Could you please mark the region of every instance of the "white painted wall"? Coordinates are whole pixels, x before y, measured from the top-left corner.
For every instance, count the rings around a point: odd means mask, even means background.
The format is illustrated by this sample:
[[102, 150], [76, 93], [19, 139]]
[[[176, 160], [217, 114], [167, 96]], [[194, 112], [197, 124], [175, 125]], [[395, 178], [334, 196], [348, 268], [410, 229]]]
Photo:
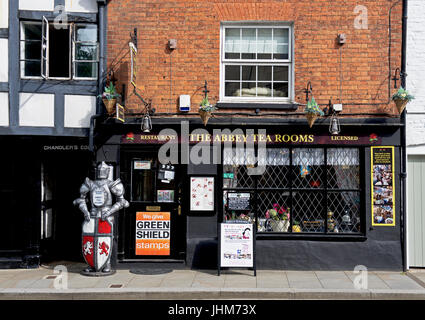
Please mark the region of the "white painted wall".
[[97, 13], [98, 9], [97, 2], [96, 0], [65, 0], [65, 10], [69, 12], [76, 12], [93, 13]]
[[22, 10], [28, 10], [47, 11], [53, 11], [54, 9], [54, 0], [16, 0], [19, 1], [19, 9]]
[[9, 126], [9, 103], [8, 92], [0, 92], [0, 126]]
[[0, 39], [0, 82], [8, 82], [8, 39]]
[[54, 127], [54, 94], [44, 94], [24, 93], [20, 93], [19, 100], [19, 125], [22, 126], [47, 127]]
[[9, 12], [8, 8], [9, 0], [0, 0], [0, 28], [7, 28], [9, 27], [8, 18]]
[[65, 127], [72, 128], [90, 128], [90, 117], [96, 113], [96, 97], [94, 96], [68, 95], [65, 95], [64, 125]]
[[415, 99], [407, 105], [407, 145], [409, 154], [425, 154], [425, 83], [424, 79], [425, 71], [425, 30], [424, 26], [425, 6], [425, 0], [409, 0], [408, 11], [408, 24], [407, 28], [408, 32], [407, 43], [407, 88], [409, 92], [415, 96]]

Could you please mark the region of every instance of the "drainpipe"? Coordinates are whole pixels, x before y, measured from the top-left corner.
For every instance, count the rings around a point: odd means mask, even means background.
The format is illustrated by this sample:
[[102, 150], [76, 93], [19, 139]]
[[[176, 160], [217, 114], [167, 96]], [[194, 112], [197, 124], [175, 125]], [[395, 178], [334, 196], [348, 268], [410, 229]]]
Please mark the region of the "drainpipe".
[[[99, 40], [99, 57], [98, 84], [98, 88], [97, 93], [99, 96], [102, 92], [105, 85], [106, 65], [106, 7], [106, 0], [98, 0], [98, 18], [99, 34], [98, 32]], [[89, 151], [92, 152], [93, 160], [95, 162], [95, 150], [94, 141], [95, 121], [103, 117], [103, 111], [102, 102], [100, 98], [98, 98], [96, 109], [96, 115], [91, 116], [90, 120], [89, 141]]]
[[[407, 247], [406, 226], [407, 228], [406, 219], [407, 214], [406, 209], [406, 198], [407, 194], [406, 189], [406, 180], [407, 176], [406, 169], [407, 156], [406, 147], [406, 117], [407, 109], [406, 107], [401, 116], [401, 123], [403, 124], [401, 127], [401, 170], [400, 174], [401, 182], [401, 191], [402, 203], [401, 222], [402, 233], [401, 236], [402, 240], [403, 260], [403, 271], [406, 272], [408, 268], [407, 261]], [[406, 64], [407, 56], [406, 58], [407, 50], [407, 30], [408, 8], [408, 0], [403, 0], [402, 23], [402, 46], [401, 69], [401, 86], [406, 89], [406, 78], [407, 74], [406, 72], [407, 62]]]

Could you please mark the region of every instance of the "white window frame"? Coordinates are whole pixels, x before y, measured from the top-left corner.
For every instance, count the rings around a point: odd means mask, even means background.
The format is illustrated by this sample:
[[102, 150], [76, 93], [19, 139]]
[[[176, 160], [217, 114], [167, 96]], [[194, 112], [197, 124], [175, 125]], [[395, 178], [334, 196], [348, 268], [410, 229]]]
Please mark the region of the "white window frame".
[[[46, 77], [43, 76], [43, 25], [46, 25], [42, 22], [46, 21], [47, 28], [53, 24], [48, 22], [44, 15], [41, 22], [37, 21], [20, 21], [20, 71], [21, 79], [33, 79], [56, 80], [98, 80], [98, 75], [94, 78], [78, 77], [75, 76], [74, 64], [75, 60], [75, 49], [74, 32], [75, 26], [89, 25], [90, 24], [79, 23], [75, 23], [61, 24], [62, 27], [64, 25], [69, 26], [69, 62], [69, 77], [49, 77], [49, 64], [47, 63]], [[41, 43], [40, 76], [25, 76], [25, 65], [21, 62], [26, 60], [22, 58], [25, 52], [24, 25], [28, 24], [36, 24], [42, 26]], [[96, 63], [99, 64], [99, 41], [97, 43], [97, 59]], [[47, 39], [46, 43], [48, 47], [50, 46], [49, 37], [49, 32], [47, 32]], [[47, 49], [47, 59], [49, 59], [49, 47]], [[99, 67], [97, 64], [97, 72]], [[96, 26], [98, 30], [98, 26], [96, 25]], [[98, 41], [99, 39], [99, 34], [98, 36]]]
[[[222, 22], [220, 30], [220, 102], [231, 103], [279, 103], [292, 103], [294, 100], [294, 72], [293, 27], [291, 23], [285, 22], [276, 22], [272, 23], [262, 22], [255, 23], [251, 22]], [[232, 65], [241, 66], [245, 65], [268, 66], [288, 66], [288, 97], [231, 97], [225, 96], [225, 65]], [[259, 29], [264, 28], [281, 28], [288, 29], [289, 34], [288, 49], [288, 59], [271, 60], [257, 59], [225, 59], [225, 30], [229, 28], [234, 28], [238, 29], [249, 28]], [[256, 82], [258, 81], [258, 73]]]
[[[99, 34], [97, 34], [97, 41], [77, 41], [76, 38], [77, 33], [75, 32], [74, 32], [72, 36], [72, 70], [73, 68], [72, 75], [73, 79], [78, 80], [97, 80], [98, 76], [92, 78], [86, 77], [77, 77], [76, 74], [76, 69], [75, 64], [80, 62], [97, 63], [97, 67], [96, 70], [98, 75], [99, 67], [100, 53], [99, 38]], [[76, 44], [78, 43], [82, 43], [92, 45], [96, 45], [97, 47], [97, 53], [96, 60], [76, 60]], [[94, 24], [75, 23], [77, 24], [74, 24], [74, 30], [76, 31], [77, 27], [81, 26], [85, 26], [92, 25]], [[97, 31], [99, 31], [99, 29], [97, 26]]]

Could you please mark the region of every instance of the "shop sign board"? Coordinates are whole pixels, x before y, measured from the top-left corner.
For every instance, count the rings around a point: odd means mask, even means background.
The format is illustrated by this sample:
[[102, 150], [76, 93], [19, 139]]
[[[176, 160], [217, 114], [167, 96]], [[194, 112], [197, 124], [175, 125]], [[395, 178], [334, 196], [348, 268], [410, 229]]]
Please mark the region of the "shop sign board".
[[214, 177], [191, 177], [190, 190], [191, 188], [190, 201], [190, 211], [214, 211]]
[[266, 145], [282, 146], [287, 145], [382, 145], [382, 137], [374, 133], [337, 135], [305, 133], [306, 132], [296, 133], [290, 133], [256, 134], [241, 134], [225, 133], [221, 132], [217, 134], [189, 134], [185, 137], [177, 134], [156, 134], [152, 133], [146, 134], [135, 134], [130, 132], [121, 137], [121, 143], [126, 144], [152, 144], [181, 143], [196, 144], [201, 142], [206, 143], [222, 143], [226, 142], [237, 143], [266, 143]]
[[134, 169], [137, 170], [150, 170], [151, 168], [151, 161], [134, 160]]
[[382, 147], [371, 147], [371, 184], [372, 222], [372, 226], [395, 226], [395, 196], [394, 186], [395, 188], [394, 179], [394, 146], [384, 146]]
[[249, 223], [220, 223], [220, 264], [219, 268], [224, 267], [247, 267], [249, 268], [254, 267], [254, 240], [255, 234], [254, 229], [254, 225]]
[[170, 212], [136, 212], [136, 255], [158, 255], [165, 256], [170, 255]]

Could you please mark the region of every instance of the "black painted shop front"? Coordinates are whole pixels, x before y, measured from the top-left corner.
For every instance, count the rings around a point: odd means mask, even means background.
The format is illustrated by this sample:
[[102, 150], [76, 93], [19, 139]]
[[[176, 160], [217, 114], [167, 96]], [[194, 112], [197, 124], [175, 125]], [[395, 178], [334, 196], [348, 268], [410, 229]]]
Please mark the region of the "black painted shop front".
[[[127, 263], [146, 262], [181, 262], [192, 269], [217, 269], [217, 223], [239, 220], [257, 224], [256, 261], [258, 269], [317, 270], [352, 270], [360, 264], [371, 270], [401, 270], [403, 265], [402, 222], [400, 215], [400, 131], [397, 125], [354, 125], [343, 127], [343, 132], [337, 136], [330, 136], [327, 126], [317, 125], [310, 130], [305, 124], [299, 125], [242, 126], [242, 133], [234, 126], [222, 127], [212, 124], [206, 128], [193, 121], [188, 138], [179, 126], [154, 124], [155, 132], [141, 133], [139, 125], [105, 125], [99, 128], [104, 137], [96, 152], [96, 161], [105, 161], [115, 167], [116, 176], [123, 180], [130, 206], [119, 214], [116, 261], [121, 268]], [[137, 213], [153, 214], [165, 212], [170, 214], [169, 251], [137, 251]], [[190, 184], [191, 177], [214, 178], [213, 210], [194, 210], [192, 201], [193, 193]], [[257, 149], [261, 141], [266, 144], [265, 169], [263, 173], [255, 175], [247, 174], [254, 164], [245, 151], [224, 151], [224, 142], [253, 142]], [[179, 163], [166, 163], [164, 167], [158, 160], [158, 152], [167, 142]], [[199, 141], [209, 150], [210, 163], [197, 163], [191, 156], [186, 164], [184, 158], [197, 148], [196, 154], [201, 155]], [[370, 157], [379, 151], [387, 152], [392, 160], [386, 165], [375, 165]], [[373, 171], [385, 168], [391, 184], [381, 185], [375, 181]], [[213, 145], [219, 141], [223, 142], [219, 154], [220, 161], [214, 161], [217, 150]], [[165, 138], [161, 129], [173, 129], [175, 133]], [[172, 171], [171, 179], [164, 179], [164, 170]], [[267, 130], [265, 135], [259, 134], [261, 128]], [[195, 128], [208, 131], [195, 132]]]

